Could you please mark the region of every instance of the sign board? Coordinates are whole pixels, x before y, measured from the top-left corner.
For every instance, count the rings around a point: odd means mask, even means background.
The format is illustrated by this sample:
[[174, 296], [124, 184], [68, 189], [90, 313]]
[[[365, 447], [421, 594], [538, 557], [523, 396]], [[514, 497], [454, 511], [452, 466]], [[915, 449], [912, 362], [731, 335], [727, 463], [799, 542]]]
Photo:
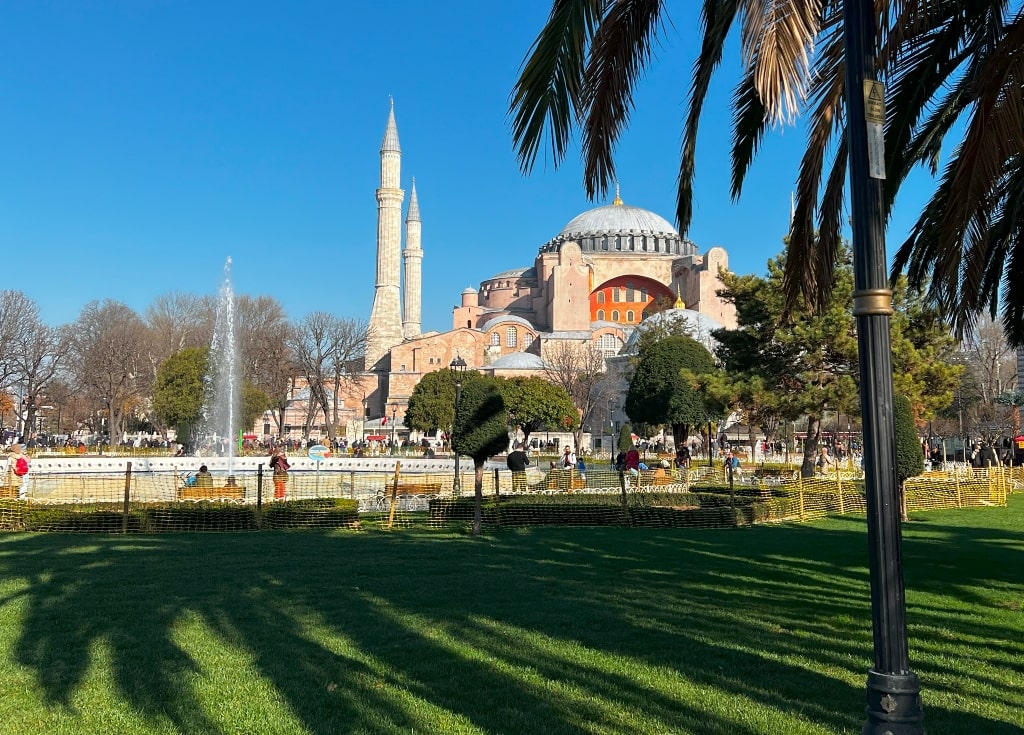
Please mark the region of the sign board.
[[882, 82], [870, 80], [863, 80], [863, 86], [865, 113], [865, 118], [867, 122], [885, 124], [885, 95], [884, 86]]
[[308, 448], [308, 455], [310, 459], [319, 462], [325, 460], [330, 454], [330, 450], [325, 445], [316, 444]]
[[881, 82], [870, 80], [863, 80], [864, 111], [867, 135], [867, 149], [870, 178], [883, 180], [886, 178], [885, 171], [884, 137], [885, 110], [884, 87]]

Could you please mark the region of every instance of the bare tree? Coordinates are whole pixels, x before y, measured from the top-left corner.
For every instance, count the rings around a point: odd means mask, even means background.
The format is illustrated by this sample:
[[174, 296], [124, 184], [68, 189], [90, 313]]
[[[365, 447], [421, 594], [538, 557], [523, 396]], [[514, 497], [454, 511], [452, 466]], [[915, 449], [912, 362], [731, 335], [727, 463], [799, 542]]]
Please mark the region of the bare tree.
[[24, 400], [25, 436], [31, 436], [37, 425], [36, 417], [40, 407], [48, 404], [46, 395], [50, 381], [57, 375], [62, 363], [67, 357], [70, 340], [70, 330], [66, 328], [53, 328], [37, 320], [23, 332], [20, 339], [15, 341], [19, 380], [25, 396]]
[[39, 322], [38, 308], [34, 301], [21, 292], [14, 290], [2, 290], [0, 294], [0, 388], [7, 389], [19, 383], [21, 376], [21, 364], [20, 353], [24, 345], [29, 339], [29, 335]]
[[215, 305], [213, 297], [177, 292], [170, 292], [156, 297], [146, 311], [144, 318], [151, 334], [148, 358], [150, 379], [144, 382], [140, 380], [140, 388], [150, 391], [161, 363], [167, 358], [183, 349], [208, 347], [212, 339]]
[[996, 324], [988, 314], [978, 319], [974, 334], [960, 345], [966, 369], [962, 381], [961, 391], [972, 397], [968, 404], [968, 426], [972, 426], [981, 434], [990, 439], [1012, 427], [1012, 407], [998, 402], [998, 397], [1012, 389], [1016, 374], [1015, 353], [1010, 347], [1001, 324]]
[[251, 297], [246, 295], [241, 295], [236, 298], [236, 341], [238, 345], [242, 367], [242, 379], [262, 391], [270, 397], [274, 407], [274, 418], [279, 434], [283, 431], [285, 411], [289, 397], [289, 389], [297, 368], [289, 343], [289, 335], [293, 332], [283, 308], [275, 298], [268, 296]]
[[603, 354], [591, 341], [582, 341], [560, 340], [548, 343], [544, 348], [542, 356], [546, 364], [545, 376], [548, 381], [563, 388], [569, 395], [579, 414], [579, 423], [574, 432], [574, 440], [578, 450], [582, 448], [583, 427], [589, 420], [596, 407], [600, 405], [610, 384], [607, 376]]
[[340, 318], [325, 312], [320, 311], [311, 313], [295, 325], [289, 340], [296, 362], [308, 385], [309, 399], [305, 430], [307, 438], [315, 414], [321, 414], [327, 429], [328, 437], [333, 440], [335, 436], [339, 410], [339, 393], [343, 382], [349, 379], [349, 367], [364, 350], [367, 330], [365, 323]]
[[125, 416], [139, 406], [138, 376], [141, 369], [145, 369], [149, 349], [147, 328], [140, 316], [125, 304], [110, 300], [88, 303], [72, 327], [70, 346], [71, 367], [77, 384], [86, 395], [108, 414], [111, 441], [115, 442], [123, 427]]

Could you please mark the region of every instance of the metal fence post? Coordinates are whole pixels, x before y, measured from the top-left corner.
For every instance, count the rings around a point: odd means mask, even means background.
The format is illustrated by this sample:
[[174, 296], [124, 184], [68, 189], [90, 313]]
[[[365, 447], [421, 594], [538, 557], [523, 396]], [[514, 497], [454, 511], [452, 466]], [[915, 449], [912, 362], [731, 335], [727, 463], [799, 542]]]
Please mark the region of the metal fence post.
[[124, 494], [122, 524], [122, 533], [126, 534], [128, 530], [129, 509], [131, 478], [132, 462], [128, 461], [126, 465]]

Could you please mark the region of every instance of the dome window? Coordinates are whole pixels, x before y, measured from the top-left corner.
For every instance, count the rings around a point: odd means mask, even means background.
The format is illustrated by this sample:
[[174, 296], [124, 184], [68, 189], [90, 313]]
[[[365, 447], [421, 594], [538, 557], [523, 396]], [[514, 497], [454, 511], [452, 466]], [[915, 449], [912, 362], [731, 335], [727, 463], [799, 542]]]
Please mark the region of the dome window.
[[508, 327], [506, 334], [506, 347], [513, 348], [517, 346], [518, 342], [518, 333], [516, 327]]
[[634, 322], [635, 318], [634, 311], [630, 310], [626, 312], [626, 323], [630, 323]]
[[611, 313], [611, 321], [618, 322], [620, 319], [620, 312], [617, 310], [613, 310]]
[[603, 309], [599, 309], [598, 311], [597, 309], [596, 317], [598, 321], [604, 321], [605, 319], [605, 313]]
[[495, 346], [500, 346], [501, 339], [500, 335], [497, 331], [490, 334], [490, 345]]
[[606, 299], [605, 292], [601, 291], [596, 294], [596, 302], [600, 304], [605, 303]]

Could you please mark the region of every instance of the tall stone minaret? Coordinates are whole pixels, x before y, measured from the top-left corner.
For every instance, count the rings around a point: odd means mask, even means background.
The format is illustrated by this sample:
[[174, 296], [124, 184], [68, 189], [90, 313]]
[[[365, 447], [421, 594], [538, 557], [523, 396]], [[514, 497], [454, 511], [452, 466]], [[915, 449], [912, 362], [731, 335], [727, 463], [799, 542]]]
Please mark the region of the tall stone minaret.
[[403, 255], [404, 259], [404, 308], [403, 331], [406, 339], [413, 339], [421, 334], [421, 276], [423, 252], [421, 246], [421, 223], [415, 184], [415, 177], [412, 182], [409, 206], [406, 219], [406, 242]]
[[378, 212], [376, 286], [369, 325], [366, 349], [366, 369], [372, 370], [391, 348], [402, 342], [400, 290], [401, 214], [404, 192], [400, 187], [401, 154], [392, 100], [385, 133], [380, 153], [381, 159], [381, 181], [376, 193]]

